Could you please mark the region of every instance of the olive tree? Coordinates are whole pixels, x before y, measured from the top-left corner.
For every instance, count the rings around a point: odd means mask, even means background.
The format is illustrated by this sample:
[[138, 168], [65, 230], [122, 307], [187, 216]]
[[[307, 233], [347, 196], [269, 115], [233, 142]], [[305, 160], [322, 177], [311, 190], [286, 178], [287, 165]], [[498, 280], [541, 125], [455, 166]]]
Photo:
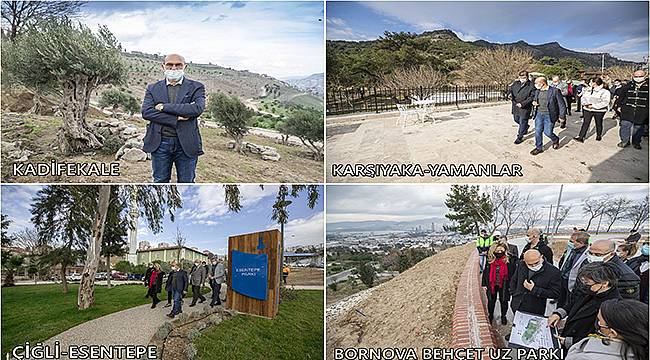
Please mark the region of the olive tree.
[[65, 154], [71, 154], [102, 147], [104, 139], [101, 135], [95, 134], [85, 120], [89, 107], [90, 95], [101, 84], [121, 84], [125, 82], [127, 70], [121, 54], [121, 47], [112, 33], [104, 25], [95, 33], [84, 25], [75, 23], [67, 17], [40, 22], [29, 26], [15, 41], [9, 54], [3, 52], [3, 68], [13, 80], [29, 88], [48, 87], [55, 87], [61, 96], [60, 111], [64, 117], [59, 132], [60, 149]]
[[286, 120], [278, 125], [278, 128], [282, 134], [295, 136], [299, 138], [305, 146], [309, 148], [317, 159], [321, 159], [323, 156], [323, 141], [324, 137], [323, 128], [323, 115], [321, 112], [313, 110], [304, 110], [302, 109], [293, 111]]
[[209, 95], [208, 99], [208, 103], [206, 111], [209, 115], [223, 126], [226, 132], [235, 142], [235, 150], [241, 153], [243, 152], [243, 137], [248, 131], [251, 120], [255, 112], [244, 104], [236, 97], [217, 92]]

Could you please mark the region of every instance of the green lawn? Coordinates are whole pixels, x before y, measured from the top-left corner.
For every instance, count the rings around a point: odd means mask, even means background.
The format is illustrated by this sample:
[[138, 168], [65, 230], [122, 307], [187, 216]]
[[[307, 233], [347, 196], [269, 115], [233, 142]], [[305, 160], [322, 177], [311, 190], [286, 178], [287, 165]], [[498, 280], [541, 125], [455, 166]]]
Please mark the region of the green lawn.
[[[32, 343], [45, 340], [81, 323], [118, 311], [139, 305], [150, 303], [150, 299], [144, 297], [147, 289], [141, 285], [120, 285], [109, 289], [105, 286], [95, 286], [95, 304], [89, 309], [81, 311], [76, 308], [78, 284], [69, 284], [69, 291], [66, 295], [61, 292], [61, 285], [47, 284], [44, 285], [24, 285], [6, 288], [2, 287], [2, 323], [1, 327], [2, 337], [2, 354], [6, 353], [14, 346], [28, 341]], [[163, 291], [158, 297], [166, 300], [167, 293]], [[191, 289], [186, 296], [191, 296]]]
[[213, 359], [218, 358], [236, 360], [242, 359], [249, 360], [300, 359], [323, 359], [324, 322], [323, 301], [323, 291], [296, 291], [297, 299], [281, 303], [278, 316], [272, 320], [253, 316], [241, 315], [210, 328], [202, 332], [200, 337], [194, 342], [198, 350], [197, 359]]

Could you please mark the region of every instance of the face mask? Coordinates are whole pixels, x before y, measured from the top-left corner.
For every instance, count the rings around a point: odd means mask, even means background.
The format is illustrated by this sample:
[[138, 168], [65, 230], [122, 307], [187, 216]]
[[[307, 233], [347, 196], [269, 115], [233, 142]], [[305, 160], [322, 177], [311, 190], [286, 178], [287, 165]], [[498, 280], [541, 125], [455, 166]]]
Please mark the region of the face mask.
[[643, 83], [645, 81], [645, 77], [633, 77], [633, 80], [637, 83]]
[[176, 70], [165, 70], [165, 77], [170, 81], [179, 81], [184, 75], [184, 70], [180, 69]]
[[537, 84], [535, 84], [535, 88], [539, 90], [543, 87], [542, 86]]
[[524, 83], [528, 80], [526, 79], [520, 79], [518, 80], [522, 83]]
[[646, 256], [648, 256], [650, 251], [649, 245], [647, 244], [646, 244], [641, 247], [641, 253]]
[[594, 325], [594, 327], [596, 331], [596, 333], [602, 337], [607, 338], [609, 338], [609, 336], [608, 336], [601, 331], [601, 328], [604, 327], [599, 324], [599, 320], [597, 319], [596, 318]]
[[571, 250], [575, 249], [575, 246], [573, 242], [569, 241], [567, 244], [567, 249]]
[[494, 253], [495, 257], [497, 258], [501, 258], [506, 254], [502, 253]]
[[538, 264], [532, 267], [530, 266], [527, 267], [532, 271], [535, 272], [539, 271], [542, 267], [543, 265], [543, 261]]
[[607, 255], [599, 256], [594, 255], [590, 253], [587, 253], [587, 260], [589, 263], [596, 262], [604, 262], [605, 258], [607, 258], [608, 254]]

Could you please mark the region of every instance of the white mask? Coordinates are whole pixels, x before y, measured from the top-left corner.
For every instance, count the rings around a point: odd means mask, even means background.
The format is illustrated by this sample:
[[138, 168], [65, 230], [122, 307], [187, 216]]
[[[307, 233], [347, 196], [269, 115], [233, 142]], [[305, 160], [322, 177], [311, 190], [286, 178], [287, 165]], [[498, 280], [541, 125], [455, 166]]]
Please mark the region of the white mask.
[[633, 77], [633, 80], [638, 83], [643, 83], [645, 81], [645, 77]]
[[182, 69], [178, 69], [176, 70], [165, 70], [165, 76], [167, 80], [176, 82], [181, 80], [184, 76], [184, 70]]
[[543, 261], [540, 261], [537, 265], [533, 266], [534, 267], [528, 266], [528, 268], [532, 271], [536, 272], [538, 271], [542, 268], [543, 264]]
[[543, 87], [542, 86], [537, 84], [535, 84], [535, 88], [539, 90]]
[[598, 262], [604, 262], [605, 259], [609, 254], [601, 256], [597, 256], [592, 254], [588, 252], [587, 255], [587, 260], [589, 263]]

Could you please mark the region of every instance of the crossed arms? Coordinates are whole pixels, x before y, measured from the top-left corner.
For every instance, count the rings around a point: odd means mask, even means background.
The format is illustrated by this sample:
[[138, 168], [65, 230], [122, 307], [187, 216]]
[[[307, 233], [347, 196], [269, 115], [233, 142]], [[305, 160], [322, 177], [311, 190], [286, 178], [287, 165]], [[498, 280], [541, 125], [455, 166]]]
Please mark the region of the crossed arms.
[[147, 87], [142, 107], [142, 117], [146, 120], [175, 128], [178, 121], [185, 121], [199, 116], [204, 111], [205, 105], [205, 89], [202, 84], [194, 92], [191, 103], [155, 103], [151, 89], [151, 87]]

